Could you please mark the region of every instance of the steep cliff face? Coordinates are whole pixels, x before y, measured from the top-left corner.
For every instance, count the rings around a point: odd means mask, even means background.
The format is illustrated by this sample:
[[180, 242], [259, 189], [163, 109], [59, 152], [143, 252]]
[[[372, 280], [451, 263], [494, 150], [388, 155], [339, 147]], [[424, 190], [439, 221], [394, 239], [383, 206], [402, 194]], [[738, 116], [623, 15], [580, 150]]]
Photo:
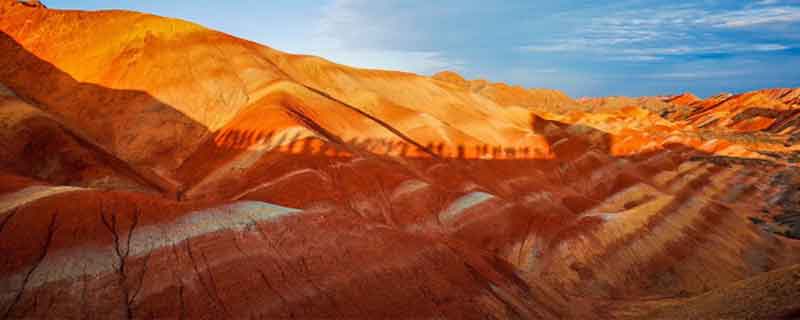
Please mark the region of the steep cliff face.
[[[797, 185], [789, 161], [764, 153], [791, 152], [791, 146], [744, 143], [732, 138], [706, 136], [693, 123], [738, 108], [721, 106], [710, 112], [701, 102], [688, 102], [692, 118], [661, 114], [651, 106], [673, 108], [675, 104], [632, 99], [579, 104], [562, 93], [462, 78], [453, 72], [430, 76], [346, 67], [316, 57], [292, 55], [179, 20], [123, 11], [86, 12], [53, 10], [0, 0], [0, 129], [0, 313], [5, 318], [289, 318], [626, 318], [649, 313], [672, 314], [675, 301], [706, 315], [702, 301], [722, 301], [714, 293], [740, 290], [730, 284], [800, 262], [799, 243], [783, 236], [770, 219], [786, 212]], [[776, 304], [770, 314], [791, 314], [797, 306]], [[782, 298], [792, 299], [799, 289], [791, 286]]]

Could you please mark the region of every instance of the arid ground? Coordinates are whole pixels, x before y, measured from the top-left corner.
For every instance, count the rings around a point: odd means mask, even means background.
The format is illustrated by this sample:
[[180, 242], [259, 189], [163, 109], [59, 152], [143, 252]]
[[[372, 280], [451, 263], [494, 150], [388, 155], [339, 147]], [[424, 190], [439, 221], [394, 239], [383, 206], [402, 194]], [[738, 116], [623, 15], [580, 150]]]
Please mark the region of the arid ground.
[[356, 318], [543, 319], [778, 319], [800, 316], [800, 225], [800, 89], [772, 89], [701, 99], [689, 93], [671, 96], [574, 99], [556, 90], [526, 88], [482, 80], [467, 80], [452, 71], [430, 77], [407, 73], [352, 68], [317, 57], [289, 54], [184, 21], [128, 11], [66, 11], [0, 0], [0, 319], [31, 318], [88, 319]]

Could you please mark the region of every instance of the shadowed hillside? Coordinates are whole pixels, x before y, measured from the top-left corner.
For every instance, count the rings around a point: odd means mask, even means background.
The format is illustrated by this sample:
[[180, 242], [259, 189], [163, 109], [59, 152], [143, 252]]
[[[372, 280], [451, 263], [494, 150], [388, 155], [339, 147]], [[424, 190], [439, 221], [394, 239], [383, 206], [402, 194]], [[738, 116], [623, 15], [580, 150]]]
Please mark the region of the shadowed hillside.
[[[798, 181], [792, 162], [767, 153], [789, 153], [792, 146], [747, 143], [733, 138], [711, 137], [690, 123], [704, 112], [687, 97], [685, 113], [661, 113], [638, 100], [610, 100], [582, 106], [560, 93], [464, 79], [450, 72], [431, 77], [343, 66], [315, 57], [291, 55], [179, 20], [123, 11], [86, 12], [53, 10], [0, 0], [0, 81], [7, 90], [0, 91], [0, 314], [4, 318], [385, 318], [522, 319], [679, 317], [771, 317], [798, 314], [793, 266], [800, 263], [799, 243], [791, 238], [792, 223], [775, 218], [791, 212]], [[677, 102], [652, 103], [673, 111]]]

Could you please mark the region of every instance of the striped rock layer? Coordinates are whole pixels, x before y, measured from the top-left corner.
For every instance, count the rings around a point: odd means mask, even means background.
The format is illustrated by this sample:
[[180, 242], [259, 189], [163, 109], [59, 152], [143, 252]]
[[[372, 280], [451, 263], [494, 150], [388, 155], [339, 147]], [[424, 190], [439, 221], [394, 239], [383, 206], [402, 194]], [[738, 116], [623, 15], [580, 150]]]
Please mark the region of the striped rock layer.
[[[621, 106], [599, 101], [600, 109], [585, 108], [557, 91], [523, 88], [465, 79], [451, 72], [429, 77], [406, 73], [351, 68], [316, 57], [293, 55], [178, 20], [125, 11], [62, 11], [1, 0], [0, 9], [0, 231], [0, 317], [5, 318], [520, 318], [524, 319], [673, 317], [691, 314], [714, 319], [752, 308], [723, 309], [722, 304], [763, 305], [763, 299], [773, 299], [755, 316], [780, 317], [797, 313], [794, 265], [800, 263], [799, 245], [768, 223], [753, 222], [789, 212], [800, 177], [793, 164], [764, 154], [776, 148], [703, 135], [696, 127], [658, 112], [661, 104]], [[783, 291], [777, 296], [763, 293], [777, 286]], [[755, 292], [746, 299], [739, 292]], [[706, 116], [699, 108], [694, 118]]]

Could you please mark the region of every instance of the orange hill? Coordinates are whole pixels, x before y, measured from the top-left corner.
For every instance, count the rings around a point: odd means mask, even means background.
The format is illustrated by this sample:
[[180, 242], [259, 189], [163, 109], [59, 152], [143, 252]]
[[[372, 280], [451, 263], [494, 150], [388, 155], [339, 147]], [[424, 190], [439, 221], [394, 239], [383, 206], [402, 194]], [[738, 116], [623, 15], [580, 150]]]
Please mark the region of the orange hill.
[[683, 93], [683, 94], [672, 97], [666, 100], [666, 102], [674, 104], [682, 105], [687, 106], [692, 105], [692, 104], [701, 100], [700, 98], [691, 93]]
[[[289, 54], [180, 20], [127, 11], [64, 11], [0, 0], [0, 235], [0, 314], [5, 318], [353, 318], [625, 318], [650, 313], [673, 315], [675, 302], [699, 315], [718, 315], [723, 301], [759, 304], [759, 300], [719, 298], [719, 294], [764, 293], [774, 271], [800, 263], [795, 200], [800, 183], [791, 143], [744, 141], [737, 131], [759, 130], [778, 140], [787, 132], [765, 130], [784, 120], [759, 120], [737, 128], [737, 117], [755, 104], [780, 113], [792, 112], [792, 93], [763, 93], [692, 102], [689, 109], [654, 98], [615, 98], [575, 101], [559, 91], [527, 88], [467, 79], [449, 71], [429, 77], [407, 73], [351, 68], [316, 57]], [[786, 293], [771, 301], [769, 315], [795, 315], [798, 287], [783, 279], [776, 282]], [[724, 126], [709, 132], [701, 126], [716, 119]]]
[[738, 94], [723, 94], [704, 100], [686, 98], [686, 94], [665, 100], [671, 104], [688, 106], [692, 108], [691, 114], [685, 117], [688, 122], [699, 128], [714, 128], [718, 130], [743, 133], [763, 132], [773, 134], [778, 138], [783, 139], [794, 136], [798, 131], [797, 125], [800, 106], [798, 98], [800, 94], [800, 89], [768, 89]]

